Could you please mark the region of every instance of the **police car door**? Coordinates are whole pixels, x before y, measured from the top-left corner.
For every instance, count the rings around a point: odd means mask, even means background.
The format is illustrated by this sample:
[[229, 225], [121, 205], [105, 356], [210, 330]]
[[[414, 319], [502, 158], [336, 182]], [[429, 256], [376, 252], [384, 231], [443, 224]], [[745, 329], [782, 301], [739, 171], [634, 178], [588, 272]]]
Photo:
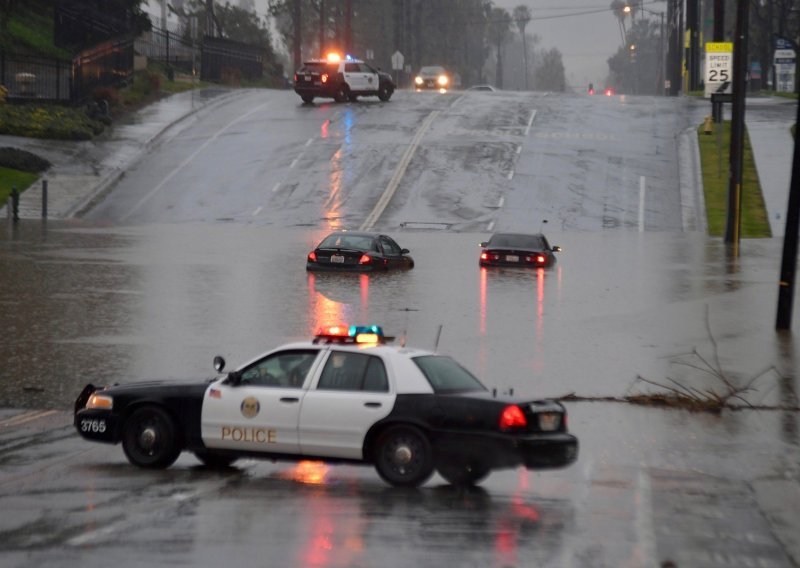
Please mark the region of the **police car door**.
[[329, 353], [318, 379], [304, 397], [300, 417], [300, 444], [302, 454], [357, 459], [363, 458], [362, 446], [366, 434], [373, 424], [387, 416], [392, 410], [396, 396], [391, 384], [385, 363], [381, 357], [354, 349], [350, 350], [333, 348]]
[[203, 404], [201, 421], [203, 442], [209, 448], [234, 449], [270, 453], [299, 453], [298, 422], [305, 381], [319, 353], [317, 349], [294, 349], [272, 353], [241, 370], [238, 379], [213, 383], [206, 391]]
[[376, 92], [379, 87], [379, 77], [377, 71], [376, 71], [368, 65], [364, 63], [360, 65], [363, 75], [363, 90], [368, 91]]
[[362, 91], [363, 87], [363, 79], [359, 64], [354, 62], [346, 62], [344, 65], [344, 77], [349, 89], [354, 92]]

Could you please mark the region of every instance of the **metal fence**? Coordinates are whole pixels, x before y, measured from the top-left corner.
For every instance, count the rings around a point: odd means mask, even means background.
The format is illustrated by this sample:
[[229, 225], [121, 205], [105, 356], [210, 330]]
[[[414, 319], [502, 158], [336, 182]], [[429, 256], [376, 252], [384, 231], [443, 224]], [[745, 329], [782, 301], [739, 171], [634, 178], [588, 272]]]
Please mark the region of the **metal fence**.
[[58, 59], [10, 53], [0, 51], [0, 82], [8, 91], [8, 100], [35, 100], [79, 104], [89, 99], [96, 88], [121, 84], [130, 80], [133, 73], [133, 43], [132, 38], [105, 42], [80, 52], [70, 61]]
[[243, 79], [253, 81], [263, 77], [263, 51], [261, 47], [208, 36], [203, 36], [201, 51], [201, 79], [206, 81], [217, 82], [237, 81]]
[[154, 27], [151, 31], [145, 32], [135, 40], [134, 47], [136, 54], [146, 56], [149, 60], [156, 61], [185, 72], [189, 74], [200, 59], [200, 52], [199, 45], [195, 45], [188, 31], [178, 27], [172, 30], [163, 29]]

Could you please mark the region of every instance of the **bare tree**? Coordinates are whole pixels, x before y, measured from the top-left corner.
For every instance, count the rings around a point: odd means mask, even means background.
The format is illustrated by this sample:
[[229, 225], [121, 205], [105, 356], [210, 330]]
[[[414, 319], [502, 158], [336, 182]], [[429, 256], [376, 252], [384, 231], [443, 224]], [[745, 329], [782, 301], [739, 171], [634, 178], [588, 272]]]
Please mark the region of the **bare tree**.
[[523, 57], [525, 73], [524, 78], [524, 89], [528, 91], [528, 77], [529, 73], [528, 58], [528, 50], [525, 31], [526, 26], [532, 17], [531, 12], [527, 5], [517, 5], [513, 11], [513, 19], [518, 29], [522, 39], [523, 51]]

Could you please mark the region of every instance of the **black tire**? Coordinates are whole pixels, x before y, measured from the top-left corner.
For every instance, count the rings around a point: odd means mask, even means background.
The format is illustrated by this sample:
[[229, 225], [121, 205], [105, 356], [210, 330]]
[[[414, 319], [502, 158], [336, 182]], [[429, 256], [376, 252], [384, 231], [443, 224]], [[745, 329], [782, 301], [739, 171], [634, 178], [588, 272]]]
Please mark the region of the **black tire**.
[[387, 86], [383, 85], [379, 87], [378, 96], [379, 99], [384, 102], [388, 101], [392, 97], [392, 93]]
[[379, 435], [375, 443], [373, 456], [376, 469], [381, 478], [391, 485], [399, 487], [417, 487], [429, 479], [434, 469], [431, 444], [425, 435], [416, 427], [403, 425], [390, 427]]
[[347, 97], [350, 102], [357, 102], [359, 96], [352, 93], [348, 93], [348, 95]]
[[123, 450], [128, 460], [133, 464], [142, 468], [155, 469], [165, 469], [175, 462], [181, 451], [181, 447], [178, 441], [176, 426], [168, 413], [157, 406], [145, 406], [134, 411], [124, 423], [122, 438]]
[[460, 460], [456, 459], [451, 461], [442, 461], [436, 465], [436, 469], [440, 476], [444, 478], [450, 484], [456, 486], [472, 486], [484, 480], [491, 472], [490, 468], [481, 463], [476, 461]]
[[337, 102], [342, 103], [347, 101], [349, 96], [349, 89], [346, 84], [347, 83], [342, 82], [338, 87], [335, 94], [334, 99]]
[[314, 96], [312, 95], [304, 95], [300, 97], [304, 103], [309, 104], [313, 103], [314, 99]]
[[230, 467], [238, 458], [235, 456], [231, 456], [208, 451], [197, 451], [195, 454], [196, 458], [208, 468], [213, 469], [224, 469]]

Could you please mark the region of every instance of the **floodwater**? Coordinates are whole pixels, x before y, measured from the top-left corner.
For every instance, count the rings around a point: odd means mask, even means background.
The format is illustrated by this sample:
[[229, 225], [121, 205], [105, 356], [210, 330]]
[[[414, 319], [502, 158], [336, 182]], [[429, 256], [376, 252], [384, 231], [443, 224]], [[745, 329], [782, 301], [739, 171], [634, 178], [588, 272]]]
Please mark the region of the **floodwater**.
[[[103, 227], [77, 222], [28, 222], [4, 228], [0, 242], [0, 319], [5, 346], [0, 407], [68, 409], [83, 384], [212, 376], [212, 356], [222, 353], [232, 366], [285, 341], [308, 338], [318, 327], [338, 322], [380, 324], [400, 341], [452, 355], [493, 387], [531, 396], [613, 396], [657, 390], [636, 377], [667, 384], [670, 379], [698, 388], [722, 388], [702, 362], [706, 361], [739, 387], [755, 379], [745, 398], [755, 405], [797, 405], [796, 338], [773, 332], [781, 242], [777, 240], [744, 241], [739, 260], [728, 259], [721, 243], [698, 234], [550, 232], [550, 242], [563, 248], [555, 268], [537, 271], [479, 269], [476, 257], [486, 234], [413, 231], [391, 233], [417, 262], [412, 271], [371, 275], [307, 274], [304, 257], [323, 235], [320, 231], [222, 223]], [[580, 460], [568, 469], [552, 472], [503, 471], [493, 473], [480, 488], [466, 492], [447, 487], [437, 475], [417, 492], [387, 488], [371, 468], [243, 461], [224, 475], [205, 471], [187, 454], [166, 472], [148, 472], [129, 467], [119, 447], [85, 443], [70, 428], [68, 411], [52, 416], [57, 428], [43, 432], [2, 432], [0, 438], [0, 508], [11, 513], [0, 522], [3, 565], [215, 565], [235, 559], [239, 565], [292, 566], [652, 566], [671, 559], [680, 566], [789, 565], [798, 540], [770, 523], [769, 495], [780, 505], [787, 481], [800, 477], [797, 413], [783, 410], [737, 411], [714, 415], [605, 402], [569, 402], [570, 428], [581, 440]]]

